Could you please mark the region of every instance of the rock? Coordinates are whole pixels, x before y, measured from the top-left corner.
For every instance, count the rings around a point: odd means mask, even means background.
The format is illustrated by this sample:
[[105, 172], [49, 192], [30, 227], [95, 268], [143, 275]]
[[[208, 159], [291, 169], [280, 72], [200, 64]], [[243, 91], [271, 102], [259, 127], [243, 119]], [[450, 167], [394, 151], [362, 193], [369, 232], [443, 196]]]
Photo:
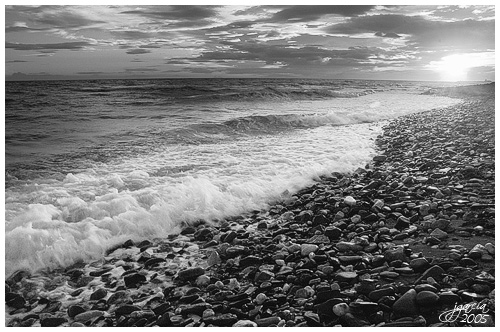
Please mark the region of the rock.
[[321, 235], [315, 235], [306, 241], [308, 245], [309, 244], [326, 244], [330, 243], [330, 240], [328, 236], [319, 234]]
[[336, 316], [341, 317], [350, 312], [350, 308], [348, 304], [344, 303], [338, 303], [333, 306], [332, 309], [333, 312]]
[[84, 308], [78, 305], [70, 305], [72, 306], [68, 307], [67, 313], [70, 318], [74, 317], [77, 315], [86, 311]]
[[340, 251], [343, 252], [347, 252], [351, 251], [354, 252], [358, 252], [362, 250], [363, 248], [363, 247], [354, 243], [350, 242], [341, 241], [336, 244], [336, 248]]
[[67, 322], [67, 319], [62, 317], [50, 317], [41, 320], [41, 327], [56, 327], [61, 325]]
[[99, 310], [91, 310], [79, 314], [74, 317], [74, 320], [78, 322], [86, 322], [95, 318], [100, 317], [104, 315], [104, 312]]
[[485, 250], [491, 255], [494, 255], [495, 253], [495, 245], [491, 243], [488, 243], [484, 245]]
[[121, 304], [126, 303], [130, 301], [130, 296], [128, 292], [129, 291], [122, 290], [114, 293], [108, 298], [107, 303], [110, 305], [117, 304]]
[[107, 296], [107, 290], [103, 288], [101, 288], [95, 291], [95, 292], [91, 294], [90, 299], [91, 300], [99, 300]]
[[447, 238], [448, 236], [448, 234], [440, 229], [439, 228], [435, 228], [430, 234], [431, 237], [434, 237], [440, 240], [443, 240]]
[[414, 289], [410, 289], [399, 298], [393, 305], [393, 310], [395, 314], [401, 317], [414, 316], [418, 315], [419, 311], [418, 310], [417, 301], [416, 303], [417, 294]]
[[387, 279], [397, 279], [395, 278], [399, 277], [399, 273], [391, 271], [384, 271], [380, 273], [380, 277]]
[[231, 326], [234, 327], [256, 327], [258, 326], [257, 323], [254, 322], [249, 320], [240, 320], [238, 321]]
[[132, 305], [122, 305], [116, 309], [115, 314], [119, 316], [124, 315], [128, 315], [133, 312], [142, 310], [138, 306]]
[[479, 259], [481, 258], [483, 254], [487, 252], [484, 246], [480, 244], [476, 244], [469, 252], [468, 255], [471, 259]]
[[258, 327], [268, 327], [272, 325], [277, 325], [280, 321], [281, 320], [279, 317], [273, 316], [271, 317], [264, 318], [258, 319], [256, 319], [255, 322], [256, 323]]
[[356, 205], [356, 200], [351, 196], [346, 196], [344, 199], [344, 203], [349, 206], [353, 206]]
[[391, 262], [395, 260], [400, 260], [404, 262], [405, 262], [409, 259], [408, 258], [405, 253], [403, 247], [398, 247], [396, 248], [391, 250], [387, 250], [384, 254], [384, 256], [387, 262]]
[[432, 221], [431, 225], [431, 229], [435, 230], [438, 229], [443, 230], [441, 231], [446, 231], [450, 223], [450, 221], [446, 219], [440, 219]]
[[[243, 268], [254, 265], [261, 264], [262, 262], [262, 258], [254, 255], [250, 255], [248, 256], [242, 257], [239, 263], [239, 266]], [[300, 251], [300, 246], [298, 248]]]
[[335, 275], [335, 280], [340, 281], [350, 282], [356, 279], [358, 275], [357, 274], [356, 272], [340, 272]]
[[426, 290], [419, 292], [417, 295], [416, 300], [419, 306], [431, 306], [439, 302], [439, 296], [435, 293], [431, 291], [427, 291]]
[[231, 313], [227, 313], [225, 314], [221, 314], [214, 316], [209, 317], [203, 320], [207, 324], [211, 324], [217, 326], [231, 326], [236, 323], [238, 319], [236, 315]]
[[338, 240], [340, 237], [342, 233], [342, 231], [338, 228], [334, 226], [330, 226], [326, 228], [324, 234], [326, 236], [331, 240]]
[[415, 283], [417, 283], [421, 280], [425, 280], [430, 277], [433, 278], [437, 278], [441, 277], [444, 273], [445, 271], [439, 265], [436, 265], [432, 266], [425, 271], [420, 278], [419, 277]]
[[387, 296], [391, 296], [395, 295], [395, 289], [392, 287], [385, 287], [387, 288], [383, 288], [377, 289], [369, 293], [368, 297], [373, 301], [379, 301], [382, 297]]
[[384, 162], [387, 158], [387, 156], [383, 155], [380, 155], [373, 157], [373, 161], [380, 162]]
[[426, 258], [419, 257], [421, 258], [416, 258], [411, 260], [410, 263], [409, 262], [411, 268], [416, 272], [421, 272], [426, 270], [429, 266], [430, 265]]
[[144, 275], [137, 273], [133, 273], [135, 274], [131, 274], [124, 277], [124, 281], [127, 288], [137, 288], [138, 285], [142, 283], [146, 282], [146, 278]]
[[14, 293], [10, 292], [12, 293], [8, 293], [5, 295], [6, 303], [7, 305], [13, 308], [18, 309], [24, 308], [26, 304], [26, 301], [24, 297], [18, 294]]
[[182, 281], [186, 281], [195, 279], [200, 276], [205, 274], [205, 269], [201, 267], [193, 267], [183, 270], [179, 271], [177, 275], [177, 278]]

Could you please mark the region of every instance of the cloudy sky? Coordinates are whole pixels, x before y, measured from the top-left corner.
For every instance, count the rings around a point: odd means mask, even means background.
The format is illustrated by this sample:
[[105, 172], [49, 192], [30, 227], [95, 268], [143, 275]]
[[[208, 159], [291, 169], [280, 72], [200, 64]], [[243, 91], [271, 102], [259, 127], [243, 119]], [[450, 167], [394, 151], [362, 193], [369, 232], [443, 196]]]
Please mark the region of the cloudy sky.
[[275, 6], [259, 5], [239, 6], [183, 5], [155, 6], [5, 6], [5, 79], [67, 78], [76, 79], [147, 77], [158, 78], [185, 77], [293, 77], [427, 80], [494, 80], [495, 6], [387, 6], [365, 5], [349, 6], [325, 5], [305, 6]]

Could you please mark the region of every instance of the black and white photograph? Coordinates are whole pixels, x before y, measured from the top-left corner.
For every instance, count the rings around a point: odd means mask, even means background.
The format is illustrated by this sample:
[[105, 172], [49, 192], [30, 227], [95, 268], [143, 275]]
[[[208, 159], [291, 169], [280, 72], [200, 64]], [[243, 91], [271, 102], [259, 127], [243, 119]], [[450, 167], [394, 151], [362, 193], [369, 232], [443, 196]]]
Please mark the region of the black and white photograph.
[[495, 327], [495, 5], [491, 4], [344, 4], [340, 2], [304, 3], [198, 3], [167, 1], [150, 4], [133, 3], [16, 4], [2, 5], [4, 12], [4, 223], [4, 327], [166, 327], [175, 328], [216, 327]]

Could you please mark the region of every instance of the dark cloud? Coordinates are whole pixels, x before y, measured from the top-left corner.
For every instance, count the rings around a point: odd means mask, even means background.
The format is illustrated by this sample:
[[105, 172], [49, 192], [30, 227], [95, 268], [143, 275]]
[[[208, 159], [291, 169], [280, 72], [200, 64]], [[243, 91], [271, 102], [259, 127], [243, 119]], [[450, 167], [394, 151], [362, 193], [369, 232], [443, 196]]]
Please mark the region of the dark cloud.
[[80, 15], [69, 12], [62, 11], [55, 13], [44, 13], [38, 17], [32, 19], [37, 23], [44, 25], [48, 25], [54, 28], [77, 28], [92, 25], [98, 23], [104, 23], [103, 21], [99, 21], [87, 18]]
[[217, 6], [201, 6], [175, 5], [173, 6], [151, 6], [144, 9], [133, 10], [127, 11], [122, 12], [122, 14], [134, 14], [145, 17], [154, 19], [165, 20], [198, 20], [213, 17], [217, 15], [216, 10]]
[[351, 6], [347, 5], [315, 5], [311, 6], [307, 5], [300, 5], [296, 6], [291, 6], [274, 14], [270, 21], [275, 22], [284, 22], [289, 20], [300, 21], [314, 21], [325, 15], [333, 14], [348, 17], [355, 17], [367, 13], [376, 6], [368, 5], [355, 5]]
[[11, 43], [7, 42], [4, 48], [10, 48], [16, 50], [23, 50], [21, 51], [30, 50], [80, 50], [88, 46], [91, 46], [91, 44], [87, 42], [66, 42], [62, 43], [42, 44], [31, 44]]
[[228, 61], [262, 61], [268, 64], [279, 64], [292, 66], [297, 65], [324, 65], [338, 63], [349, 63], [351, 64], [365, 61], [369, 58], [385, 52], [381, 49], [372, 47], [354, 47], [344, 50], [330, 50], [315, 46], [294, 47], [287, 45], [270, 45], [262, 43], [253, 43], [244, 42], [232, 44], [232, 49], [225, 51], [217, 51], [205, 52], [194, 59], [174, 59], [180, 61], [185, 60], [198, 61], [202, 62], [227, 60]]
[[136, 48], [138, 49], [132, 49], [127, 51], [126, 53], [128, 54], [135, 55], [151, 53], [151, 51], [146, 49], [140, 48]]

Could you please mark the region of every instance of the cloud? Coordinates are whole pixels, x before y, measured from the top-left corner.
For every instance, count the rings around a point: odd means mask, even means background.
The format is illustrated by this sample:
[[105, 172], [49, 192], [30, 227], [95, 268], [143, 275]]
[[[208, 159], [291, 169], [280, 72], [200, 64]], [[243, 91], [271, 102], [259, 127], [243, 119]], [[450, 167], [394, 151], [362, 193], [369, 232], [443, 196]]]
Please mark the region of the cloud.
[[422, 16], [388, 15], [374, 15], [370, 16], [355, 17], [344, 23], [333, 25], [325, 29], [326, 32], [334, 34], [351, 34], [372, 32], [382, 36], [409, 35], [409, 42], [415, 46], [432, 48], [437, 47], [444, 49], [449, 47], [458, 49], [463, 48], [468, 48], [483, 47], [487, 45], [494, 49], [494, 20], [486, 21], [465, 20], [453, 22], [429, 20]]
[[368, 5], [356, 5], [352, 6], [346, 5], [316, 5], [312, 6], [306, 5], [300, 5], [296, 6], [291, 6], [276, 13], [269, 21], [276, 22], [284, 22], [289, 20], [300, 21], [314, 21], [325, 15], [331, 14], [348, 17], [358, 16], [367, 13], [376, 6]]
[[29, 50], [80, 50], [86, 47], [91, 46], [91, 44], [87, 42], [65, 42], [61, 43], [41, 44], [31, 44], [11, 43], [7, 42], [4, 48], [11, 48], [11, 49], [24, 51]]
[[146, 49], [139, 48], [137, 49], [132, 49], [127, 51], [126, 53], [128, 54], [135, 55], [151, 53], [151, 51]]
[[162, 20], [198, 20], [213, 17], [217, 15], [216, 6], [198, 6], [176, 5], [171, 6], [153, 6], [145, 7], [145, 9], [141, 9], [125, 11], [121, 12], [123, 14], [133, 14], [153, 19]]
[[154, 68], [128, 68], [124, 70], [127, 72], [154, 72], [159, 71], [158, 69]]
[[11, 61], [6, 61], [6, 63], [25, 63], [30, 61], [20, 60], [13, 60]]

